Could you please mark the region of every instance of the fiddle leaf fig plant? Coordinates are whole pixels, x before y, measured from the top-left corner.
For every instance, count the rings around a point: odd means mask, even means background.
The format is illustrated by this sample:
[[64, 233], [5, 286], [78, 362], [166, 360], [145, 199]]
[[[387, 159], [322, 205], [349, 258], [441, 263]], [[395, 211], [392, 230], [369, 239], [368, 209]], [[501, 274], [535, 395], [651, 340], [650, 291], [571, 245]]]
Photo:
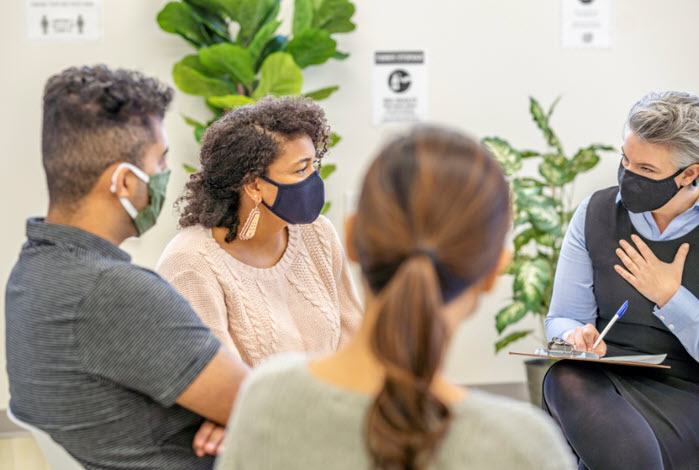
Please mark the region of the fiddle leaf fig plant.
[[[199, 142], [207, 128], [229, 110], [252, 103], [269, 95], [302, 95], [317, 101], [327, 99], [340, 88], [336, 85], [303, 92], [303, 68], [324, 64], [329, 60], [345, 60], [350, 54], [338, 51], [334, 34], [353, 32], [355, 25], [351, 20], [355, 10], [354, 4], [348, 0], [295, 0], [292, 33], [287, 35], [277, 33], [282, 23], [278, 19], [281, 0], [183, 0], [168, 2], [157, 15], [157, 22], [162, 30], [179, 36], [194, 48], [194, 52], [185, 56], [173, 66], [172, 74], [176, 86], [185, 93], [202, 97], [213, 115], [204, 122], [185, 116], [185, 122], [192, 126], [195, 139]], [[324, 179], [334, 172], [336, 165], [324, 165], [321, 175]], [[196, 168], [184, 164], [185, 171], [194, 172]], [[330, 147], [341, 139], [334, 135]], [[330, 206], [327, 202], [324, 213]]]
[[[510, 331], [512, 327], [530, 313], [537, 318], [541, 326], [538, 332], [541, 341], [545, 344], [544, 324], [550, 305], [553, 288], [554, 272], [558, 260], [565, 231], [574, 211], [571, 199], [572, 184], [577, 176], [594, 168], [600, 160], [599, 152], [615, 151], [613, 147], [600, 144], [592, 144], [580, 149], [571, 156], [567, 156], [560, 141], [550, 124], [552, 114], [559, 100], [555, 100], [546, 113], [536, 98], [530, 98], [530, 113], [536, 125], [542, 133], [546, 144], [546, 149], [541, 152], [530, 150], [517, 150], [504, 139], [496, 137], [486, 137], [482, 142], [500, 164], [510, 183], [514, 221], [514, 257], [506, 273], [513, 276], [513, 294], [511, 303], [500, 310], [495, 317], [495, 324], [498, 334], [502, 335], [495, 345], [496, 353], [510, 344], [533, 333], [534, 330]], [[527, 158], [538, 163], [538, 176], [532, 177], [524, 174], [523, 163]]]

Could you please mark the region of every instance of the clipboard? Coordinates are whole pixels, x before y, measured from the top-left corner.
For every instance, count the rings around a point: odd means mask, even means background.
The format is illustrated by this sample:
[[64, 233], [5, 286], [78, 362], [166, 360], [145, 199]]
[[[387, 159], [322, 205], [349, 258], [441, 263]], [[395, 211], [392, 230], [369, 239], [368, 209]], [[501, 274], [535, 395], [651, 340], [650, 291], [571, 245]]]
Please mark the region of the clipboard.
[[[600, 358], [594, 353], [575, 350], [572, 344], [565, 341], [559, 338], [554, 338], [548, 344], [548, 349], [537, 349], [534, 354], [511, 352], [508, 354], [555, 360], [572, 360], [612, 364], [653, 368], [670, 369], [670, 366], [648, 362], [635, 361], [631, 360], [616, 360], [613, 358]], [[664, 361], [666, 355], [662, 355], [659, 362]]]

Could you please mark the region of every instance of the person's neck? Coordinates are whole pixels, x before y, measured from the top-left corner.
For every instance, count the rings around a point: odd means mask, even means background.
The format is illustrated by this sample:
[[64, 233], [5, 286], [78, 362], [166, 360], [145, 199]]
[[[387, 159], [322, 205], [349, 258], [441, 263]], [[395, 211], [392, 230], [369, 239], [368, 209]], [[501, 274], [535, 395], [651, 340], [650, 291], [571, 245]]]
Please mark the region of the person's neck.
[[[385, 368], [373, 353], [371, 346], [371, 338], [376, 317], [374, 308], [369, 300], [363, 322], [360, 329], [350, 341], [338, 351], [324, 358], [312, 361], [309, 366], [311, 374], [318, 379], [344, 389], [371, 396], [377, 395], [383, 385], [385, 374]], [[452, 384], [442, 376], [441, 367], [435, 375], [432, 390], [440, 399], [448, 403], [452, 403], [462, 400], [466, 394], [465, 390]]]
[[75, 227], [90, 233], [106, 240], [117, 246], [121, 245], [125, 239], [132, 235], [124, 230], [124, 221], [108, 215], [104, 208], [88, 205], [82, 205], [76, 210], [66, 210], [62, 207], [50, 206], [45, 221], [49, 223], [64, 225]]
[[666, 205], [655, 211], [651, 212], [660, 232], [663, 233], [674, 219], [679, 215], [685, 212], [695, 205], [699, 196], [699, 188], [690, 185], [680, 190], [675, 197], [669, 201]]

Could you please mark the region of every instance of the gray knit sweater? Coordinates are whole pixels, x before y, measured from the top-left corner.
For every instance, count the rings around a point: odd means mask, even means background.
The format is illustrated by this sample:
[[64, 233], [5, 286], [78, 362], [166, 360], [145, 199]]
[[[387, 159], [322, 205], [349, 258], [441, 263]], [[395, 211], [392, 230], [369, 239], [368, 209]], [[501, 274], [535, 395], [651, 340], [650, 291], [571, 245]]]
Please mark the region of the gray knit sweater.
[[[363, 439], [363, 421], [372, 397], [336, 387], [320, 381], [310, 374], [307, 359], [299, 355], [285, 355], [276, 357], [257, 368], [245, 382], [237, 399], [225, 441], [225, 451], [217, 461], [216, 470], [278, 470], [360, 470], [371, 468]], [[527, 404], [471, 390], [466, 399], [452, 406], [454, 416], [449, 433], [442, 444], [431, 469], [457, 469], [558, 470], [575, 468], [572, 456], [560, 432], [543, 412]]]

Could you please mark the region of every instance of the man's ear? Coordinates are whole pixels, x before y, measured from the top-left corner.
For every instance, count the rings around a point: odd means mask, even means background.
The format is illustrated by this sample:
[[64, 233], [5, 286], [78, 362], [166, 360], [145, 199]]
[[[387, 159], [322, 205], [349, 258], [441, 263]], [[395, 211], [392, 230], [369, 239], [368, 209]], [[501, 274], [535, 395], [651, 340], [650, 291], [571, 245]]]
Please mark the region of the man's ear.
[[[102, 181], [107, 180], [109, 187], [109, 191], [118, 198], [126, 198], [131, 199], [133, 195], [135, 195], [138, 189], [139, 178], [126, 166], [119, 167], [120, 163], [114, 163], [107, 168], [103, 174]], [[116, 171], [118, 167], [120, 169]]]
[[511, 262], [513, 257], [513, 253], [511, 249], [507, 248], [503, 248], [501, 253], [497, 264], [495, 269], [484, 279], [483, 288], [483, 292], [490, 292], [494, 287], [495, 283], [497, 279], [508, 267]]
[[359, 262], [354, 242], [354, 230], [356, 217], [354, 213], [353, 215], [348, 216], [345, 222], [345, 242], [348, 259], [353, 262]]

